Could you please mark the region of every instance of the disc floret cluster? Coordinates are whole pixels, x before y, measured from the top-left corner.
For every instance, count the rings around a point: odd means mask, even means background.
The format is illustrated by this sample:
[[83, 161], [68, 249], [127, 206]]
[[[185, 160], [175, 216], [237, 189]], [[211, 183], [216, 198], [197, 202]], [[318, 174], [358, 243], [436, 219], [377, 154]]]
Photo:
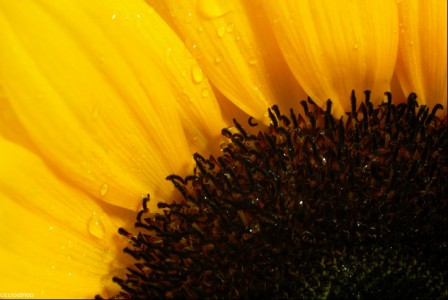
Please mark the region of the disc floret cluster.
[[123, 288], [118, 297], [146, 298], [259, 298], [387, 298], [402, 297], [411, 299], [447, 297], [448, 196], [447, 189], [447, 123], [436, 116], [439, 105], [431, 109], [417, 103], [415, 94], [410, 95], [407, 103], [393, 105], [391, 93], [385, 93], [389, 101], [375, 108], [372, 103], [366, 90], [364, 100], [358, 107], [354, 92], [351, 96], [352, 111], [337, 120], [331, 113], [331, 100], [327, 102], [326, 110], [320, 108], [310, 99], [301, 102], [304, 114], [296, 114], [292, 108], [285, 116], [275, 105], [269, 111], [271, 126], [254, 134], [257, 125], [252, 117], [245, 127], [234, 119], [234, 127], [223, 129], [222, 134], [229, 139], [222, 147], [222, 156], [206, 158], [197, 152], [194, 156], [196, 166], [192, 175], [185, 177], [171, 175], [167, 177], [179, 191], [181, 199], [168, 203], [157, 203], [164, 213], [152, 213], [146, 208], [150, 197], [145, 198], [135, 224], [140, 231], [136, 236], [121, 227], [119, 232], [129, 238], [131, 244], [123, 250], [135, 258], [135, 265], [129, 269], [126, 278], [113, 278]]

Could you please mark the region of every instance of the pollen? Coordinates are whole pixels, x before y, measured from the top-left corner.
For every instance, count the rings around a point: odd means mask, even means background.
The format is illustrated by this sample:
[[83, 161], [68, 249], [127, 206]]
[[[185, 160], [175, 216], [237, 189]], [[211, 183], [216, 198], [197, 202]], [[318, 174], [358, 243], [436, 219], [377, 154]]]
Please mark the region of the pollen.
[[331, 112], [332, 102], [328, 100], [326, 109], [322, 109], [310, 99], [301, 102], [304, 114], [298, 114], [292, 109], [284, 115], [276, 105], [269, 109], [270, 126], [254, 134], [258, 125], [252, 117], [245, 127], [235, 119], [233, 130], [225, 129], [221, 132], [228, 140], [218, 157], [193, 154], [196, 165], [191, 175], [183, 177], [174, 174], [167, 177], [179, 192], [179, 199], [170, 203], [157, 203], [163, 213], [151, 213], [147, 208], [148, 196], [143, 201], [143, 209], [138, 214], [135, 226], [139, 231], [136, 236], [121, 227], [119, 233], [129, 238], [129, 246], [123, 250], [135, 259], [135, 264], [129, 268], [126, 277], [112, 279], [123, 289], [117, 298], [230, 298], [291, 298], [295, 299], [324, 298], [442, 298], [447, 296], [448, 204], [447, 181], [447, 120], [435, 116], [441, 105], [431, 108], [418, 104], [416, 94], [410, 94], [407, 103], [394, 105], [391, 93], [386, 93], [387, 102], [374, 108], [368, 90], [359, 106], [354, 91], [351, 96], [351, 111], [341, 118], [335, 118]]

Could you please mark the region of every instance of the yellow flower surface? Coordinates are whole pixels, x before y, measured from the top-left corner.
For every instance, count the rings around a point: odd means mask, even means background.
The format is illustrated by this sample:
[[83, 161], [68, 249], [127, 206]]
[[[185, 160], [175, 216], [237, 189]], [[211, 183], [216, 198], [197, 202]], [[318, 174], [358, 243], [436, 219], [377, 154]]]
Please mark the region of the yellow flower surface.
[[404, 92], [408, 94], [412, 91], [417, 91], [419, 94], [419, 100], [421, 104], [427, 104], [433, 106], [437, 103], [447, 104], [447, 2], [442, 0], [433, 0], [429, 1], [401, 1], [398, 5], [400, 21], [399, 28], [400, 38], [396, 72]]
[[350, 110], [350, 93], [353, 88], [359, 95], [369, 88], [376, 103], [383, 101], [383, 92], [389, 91], [394, 71], [405, 94], [415, 91], [419, 101], [430, 104], [447, 102], [447, 20], [446, 1], [348, 1], [313, 1], [157, 0], [0, 0], [0, 231], [2, 238], [0, 249], [0, 298], [27, 293], [36, 298], [90, 298], [96, 294], [113, 296], [118, 288], [111, 281], [112, 276], [119, 274], [127, 266], [121, 250], [126, 243], [117, 233], [118, 226], [131, 226], [145, 194], [151, 194], [150, 210], [155, 211], [157, 201], [168, 201], [175, 197], [173, 185], [164, 178], [171, 174], [186, 174], [193, 168], [193, 152], [215, 153], [219, 150], [221, 130], [232, 123], [222, 115], [224, 110], [254, 118], [268, 125], [267, 108], [276, 103], [285, 110], [308, 95], [324, 108], [327, 98], [333, 99], [333, 111], [339, 115]]
[[[18, 180], [10, 174], [11, 164], [19, 159], [13, 150], [1, 153], [3, 183], [12, 184], [19, 193], [2, 187], [2, 202], [11, 203], [7, 218], [2, 218], [2, 232], [7, 236], [4, 251], [18, 247], [30, 252], [21, 265], [14, 266], [10, 257], [1, 255], [2, 276], [9, 278], [28, 278], [36, 285], [32, 286], [25, 280], [16, 280], [16, 286], [2, 280], [0, 292], [33, 292], [36, 297], [90, 296], [102, 289], [102, 278], [113, 269], [109, 262], [100, 260], [94, 264], [86, 258], [85, 265], [96, 270], [96, 282], [79, 273], [70, 277], [53, 276], [59, 282], [43, 276], [44, 283], [35, 282], [40, 275], [51, 271], [52, 265], [58, 270], [77, 268], [70, 261], [52, 257], [64, 240], [85, 238], [84, 249], [88, 249], [99, 258], [103, 257], [92, 239], [87, 220], [80, 215], [78, 226], [84, 231], [71, 234], [55, 229], [54, 234], [47, 234], [48, 221], [33, 207], [27, 205], [30, 197], [43, 209], [65, 219], [65, 212], [84, 206], [88, 216], [97, 211], [88, 205], [110, 205], [115, 213], [120, 206], [130, 212], [138, 209], [142, 196], [148, 194], [157, 199], [169, 199], [173, 187], [165, 178], [168, 174], [188, 171], [192, 166], [192, 152], [208, 148], [207, 143], [219, 144], [214, 141], [225, 124], [221, 119], [220, 109], [206, 78], [196, 79], [200, 67], [181, 41], [154, 11], [142, 1], [0, 1], [0, 34], [3, 40], [0, 47], [1, 66], [0, 79], [1, 136], [18, 147], [22, 147], [43, 162], [39, 170], [25, 162], [14, 169], [29, 176]], [[124, 214], [120, 212], [115, 218], [117, 224], [105, 226], [104, 240], [112, 246]], [[39, 185], [48, 189], [46, 194], [36, 192], [38, 185], [34, 182], [44, 171], [53, 174], [53, 180]], [[67, 207], [53, 212], [48, 204], [64, 200]], [[29, 232], [40, 244], [25, 237], [27, 227], [46, 234], [41, 235]], [[56, 182], [72, 187], [58, 197]], [[24, 208], [28, 214], [36, 214], [43, 222], [36, 222], [27, 215], [21, 217]], [[34, 266], [34, 255], [43, 258]], [[72, 251], [88, 254], [85, 250], [76, 248]], [[22, 244], [16, 243], [15, 237], [21, 237]], [[73, 290], [63, 287], [73, 283]], [[47, 248], [35, 248], [35, 243]], [[111, 252], [110, 256], [115, 257], [118, 252]], [[60, 283], [65, 277], [67, 284]]]
[[287, 62], [295, 76], [308, 94], [321, 106], [329, 98], [335, 101], [335, 111], [340, 114], [351, 109], [347, 98], [347, 90], [354, 90], [360, 94], [367, 89], [372, 90], [372, 101], [381, 103], [383, 92], [388, 90], [394, 69], [398, 42], [398, 17], [396, 4], [392, 1], [350, 1], [346, 0], [328, 1], [282, 1], [266, 0], [264, 4], [278, 41]]
[[103, 277], [118, 266], [117, 255], [120, 251], [119, 247], [124, 245], [115, 234], [117, 226], [100, 205], [94, 201], [80, 189], [65, 183], [48, 169], [44, 163], [38, 156], [17, 144], [13, 143], [2, 138], [0, 142], [2, 159], [1, 163], [0, 182], [1, 212], [0, 233], [5, 238], [0, 249], [0, 255], [2, 267], [1, 293], [11, 294], [0, 296], [4, 298], [20, 298], [28, 296], [15, 297], [13, 293], [22, 293], [40, 298], [68, 296], [78, 298], [87, 297], [86, 291], [94, 292], [103, 287], [99, 284], [109, 284]]
[[148, 0], [177, 31], [191, 52], [204, 68], [208, 77], [223, 94], [246, 113], [258, 119], [267, 119], [266, 108], [276, 103], [281, 99], [285, 102], [289, 99], [304, 96], [302, 89], [297, 84], [283, 58], [271, 27], [266, 20], [266, 15], [260, 1], [240, 1], [236, 0], [224, 1], [195, 0], [191, 1], [164, 1]]

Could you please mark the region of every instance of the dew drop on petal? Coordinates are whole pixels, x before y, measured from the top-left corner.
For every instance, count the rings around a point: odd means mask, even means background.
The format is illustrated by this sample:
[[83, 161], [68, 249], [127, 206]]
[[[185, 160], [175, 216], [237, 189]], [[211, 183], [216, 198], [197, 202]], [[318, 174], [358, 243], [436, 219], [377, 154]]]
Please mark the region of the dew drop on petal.
[[184, 21], [184, 22], [188, 24], [192, 22], [192, 16], [193, 16], [192, 12], [188, 12], [185, 14]]
[[170, 65], [172, 64], [172, 49], [171, 47], [167, 47], [165, 51], [165, 59], [167, 64]]
[[255, 58], [250, 58], [248, 61], [249, 65], [254, 65], [258, 63], [257, 59]]
[[93, 236], [100, 239], [103, 239], [105, 235], [105, 227], [103, 222], [99, 216], [98, 216], [94, 213], [92, 217], [89, 220], [87, 225], [88, 227], [88, 232]]
[[216, 55], [215, 62], [217, 64], [219, 64], [222, 60], [223, 56], [222, 55], [218, 55], [217, 57]]
[[197, 8], [200, 14], [205, 18], [207, 18], [212, 19], [221, 17], [230, 12], [230, 7], [227, 0], [199, 0], [197, 6]]
[[219, 27], [217, 33], [218, 37], [222, 38], [224, 35], [226, 31], [226, 28], [224, 26], [220, 26], [222, 27]]
[[203, 80], [204, 76], [204, 75], [201, 68], [200, 69], [199, 65], [194, 65], [192, 68], [191, 73], [192, 71], [192, 76], [193, 80], [195, 83], [199, 83]]
[[101, 185], [100, 190], [100, 196], [103, 197], [107, 194], [108, 190], [108, 184], [104, 183], [105, 184]]
[[209, 97], [209, 93], [208, 89], [203, 89], [201, 92], [202, 97], [205, 98]]
[[198, 44], [192, 41], [186, 41], [186, 46], [187, 44], [188, 49], [195, 59], [197, 59], [201, 58], [204, 54], [203, 54], [201, 49]]

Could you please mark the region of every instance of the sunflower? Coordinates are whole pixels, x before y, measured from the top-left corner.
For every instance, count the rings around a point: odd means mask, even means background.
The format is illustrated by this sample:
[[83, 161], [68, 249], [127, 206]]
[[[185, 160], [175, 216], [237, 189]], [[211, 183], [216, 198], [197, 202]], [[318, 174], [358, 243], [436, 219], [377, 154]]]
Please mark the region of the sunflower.
[[[328, 98], [332, 100], [332, 112], [336, 117], [352, 110], [349, 92], [371, 90], [371, 100], [376, 106], [385, 100], [384, 91], [392, 91], [396, 102], [404, 101], [406, 95], [416, 91], [419, 105], [447, 104], [447, 1], [279, 1], [269, 0], [261, 1], [197, 0], [193, 1], [119, 0], [69, 1], [32, 0], [6, 1], [0, 1], [0, 115], [0, 192], [1, 196], [0, 297], [87, 298], [99, 293], [105, 297], [117, 295], [119, 287], [110, 278], [124, 274], [132, 259], [121, 252], [128, 242], [116, 229], [123, 227], [131, 228], [143, 197], [148, 193], [155, 199], [168, 202], [178, 197], [172, 184], [164, 178], [171, 174], [187, 175], [196, 163], [192, 153], [218, 153], [224, 140], [220, 133], [236, 117], [251, 117], [266, 125], [273, 121], [267, 109], [275, 104], [285, 111], [308, 96], [319, 106], [325, 108]], [[158, 211], [157, 200], [148, 203], [149, 211]], [[447, 113], [438, 111], [440, 118]]]

